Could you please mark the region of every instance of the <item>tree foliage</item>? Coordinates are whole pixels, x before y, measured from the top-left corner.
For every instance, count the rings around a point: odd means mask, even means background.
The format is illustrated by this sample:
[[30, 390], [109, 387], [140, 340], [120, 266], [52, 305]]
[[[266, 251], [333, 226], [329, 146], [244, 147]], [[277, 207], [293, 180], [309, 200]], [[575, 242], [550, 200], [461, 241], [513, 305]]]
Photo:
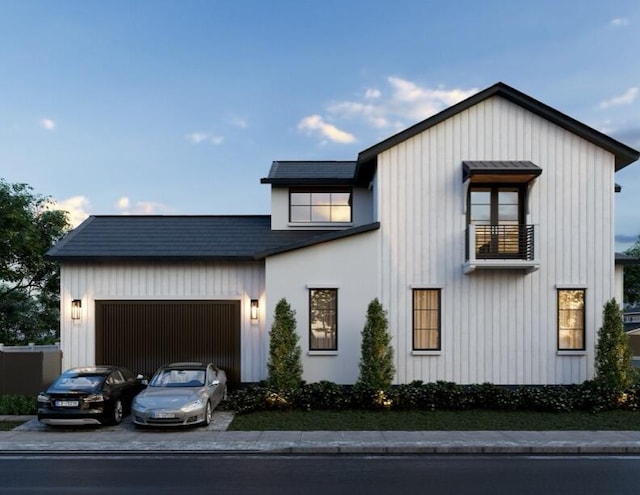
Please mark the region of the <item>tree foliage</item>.
[[[635, 305], [640, 303], [640, 265], [634, 264], [624, 266], [624, 301], [626, 304]], [[636, 258], [640, 258], [640, 236], [637, 241], [628, 249], [623, 253]]]
[[602, 326], [599, 330], [595, 356], [596, 380], [612, 391], [621, 391], [625, 389], [631, 384], [633, 377], [631, 363], [631, 352], [627, 336], [624, 331], [624, 327], [622, 313], [615, 299], [611, 299], [604, 305]]
[[57, 263], [46, 259], [44, 255], [69, 229], [66, 212], [51, 209], [51, 202], [49, 198], [34, 194], [31, 187], [25, 184], [11, 184], [0, 178], [0, 342], [7, 344], [22, 344], [30, 342], [45, 343], [55, 340], [59, 331], [59, 269]]
[[393, 363], [393, 349], [390, 344], [391, 337], [388, 331], [388, 323], [386, 312], [376, 297], [368, 306], [366, 323], [362, 331], [361, 358], [359, 365], [360, 371], [358, 385], [371, 390], [380, 391], [387, 391], [391, 386], [395, 370]]
[[269, 335], [269, 346], [268, 379], [269, 385], [279, 390], [285, 390], [294, 389], [300, 386], [302, 382], [301, 350], [298, 344], [299, 338], [296, 329], [295, 311], [291, 309], [289, 303], [283, 298], [276, 305], [273, 323]]

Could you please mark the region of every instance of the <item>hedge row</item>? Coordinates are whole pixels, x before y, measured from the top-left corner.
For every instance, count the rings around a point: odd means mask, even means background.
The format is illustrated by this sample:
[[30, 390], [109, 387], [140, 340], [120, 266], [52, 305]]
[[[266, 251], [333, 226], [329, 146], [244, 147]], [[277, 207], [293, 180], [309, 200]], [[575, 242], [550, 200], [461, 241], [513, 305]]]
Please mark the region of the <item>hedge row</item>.
[[35, 396], [13, 395], [0, 395], [0, 415], [34, 415], [37, 411], [37, 402]]
[[450, 382], [425, 383], [417, 381], [404, 385], [398, 385], [385, 392], [365, 389], [360, 387], [339, 385], [325, 381], [303, 385], [298, 388], [284, 391], [270, 388], [265, 382], [237, 390], [230, 395], [225, 407], [240, 414], [257, 411], [294, 409], [299, 410], [387, 409], [392, 410], [457, 410], [480, 409], [506, 411], [568, 412], [577, 411], [587, 411], [596, 412], [615, 409], [636, 410], [640, 409], [640, 385], [635, 384], [623, 392], [613, 391], [592, 380], [578, 385], [526, 386], [507, 387], [490, 384], [460, 385]]

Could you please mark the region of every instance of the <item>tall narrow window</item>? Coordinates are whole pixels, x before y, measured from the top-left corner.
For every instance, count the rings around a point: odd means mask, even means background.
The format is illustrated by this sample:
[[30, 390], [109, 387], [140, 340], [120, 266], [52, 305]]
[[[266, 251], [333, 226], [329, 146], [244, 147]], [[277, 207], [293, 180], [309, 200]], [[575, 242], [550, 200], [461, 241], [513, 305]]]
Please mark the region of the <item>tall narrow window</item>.
[[352, 193], [351, 189], [333, 189], [315, 190], [292, 189], [290, 193], [290, 221], [296, 223], [343, 223], [352, 221]]
[[440, 315], [440, 289], [413, 289], [413, 350], [440, 350], [441, 346]]
[[337, 289], [310, 289], [309, 294], [309, 350], [337, 350]]
[[558, 350], [585, 350], [585, 289], [558, 289]]

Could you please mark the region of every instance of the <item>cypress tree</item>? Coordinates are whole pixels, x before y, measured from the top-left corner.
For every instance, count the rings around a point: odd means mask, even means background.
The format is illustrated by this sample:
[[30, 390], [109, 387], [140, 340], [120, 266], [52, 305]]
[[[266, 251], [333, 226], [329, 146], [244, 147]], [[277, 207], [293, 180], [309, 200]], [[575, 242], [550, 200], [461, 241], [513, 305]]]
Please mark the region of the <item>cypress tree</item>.
[[299, 338], [296, 332], [296, 326], [295, 311], [291, 309], [289, 303], [283, 298], [276, 305], [273, 324], [269, 333], [268, 385], [280, 390], [295, 389], [301, 385], [302, 377], [301, 350], [298, 344]]
[[388, 332], [388, 323], [386, 312], [376, 297], [368, 306], [366, 323], [362, 331], [361, 358], [359, 365], [360, 373], [358, 385], [371, 390], [382, 391], [388, 390], [391, 386], [395, 370], [393, 363], [393, 349], [390, 344], [392, 338]]
[[632, 379], [631, 354], [627, 335], [625, 334], [622, 313], [615, 299], [611, 299], [604, 305], [602, 326], [599, 330], [595, 356], [596, 380], [613, 391], [621, 391], [631, 385]]

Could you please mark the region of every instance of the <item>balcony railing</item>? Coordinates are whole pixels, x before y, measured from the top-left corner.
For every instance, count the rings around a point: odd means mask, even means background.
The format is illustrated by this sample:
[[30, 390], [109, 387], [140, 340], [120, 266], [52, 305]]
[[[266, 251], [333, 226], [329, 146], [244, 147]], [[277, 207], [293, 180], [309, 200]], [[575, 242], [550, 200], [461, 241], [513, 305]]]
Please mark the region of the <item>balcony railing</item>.
[[465, 273], [480, 268], [498, 268], [536, 270], [539, 265], [535, 255], [535, 225], [469, 225], [466, 234], [466, 254]]

